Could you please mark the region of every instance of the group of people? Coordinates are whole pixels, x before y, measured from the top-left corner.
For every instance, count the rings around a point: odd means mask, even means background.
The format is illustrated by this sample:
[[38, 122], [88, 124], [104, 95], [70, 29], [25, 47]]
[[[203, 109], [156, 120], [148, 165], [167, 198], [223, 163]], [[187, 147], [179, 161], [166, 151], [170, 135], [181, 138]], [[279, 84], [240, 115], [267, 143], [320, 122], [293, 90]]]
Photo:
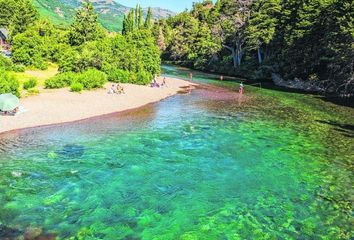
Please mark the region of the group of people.
[[155, 76], [151, 83], [150, 84], [151, 87], [153, 88], [157, 88], [167, 86], [166, 83], [166, 78], [164, 77], [162, 82], [160, 85], [157, 81], [157, 77], [155, 74]]
[[4, 115], [15, 115], [20, 111], [19, 107], [14, 108], [12, 111], [4, 111], [0, 110], [0, 113]]
[[125, 94], [124, 89], [120, 84], [113, 84], [110, 89], [109, 88], [108, 94]]

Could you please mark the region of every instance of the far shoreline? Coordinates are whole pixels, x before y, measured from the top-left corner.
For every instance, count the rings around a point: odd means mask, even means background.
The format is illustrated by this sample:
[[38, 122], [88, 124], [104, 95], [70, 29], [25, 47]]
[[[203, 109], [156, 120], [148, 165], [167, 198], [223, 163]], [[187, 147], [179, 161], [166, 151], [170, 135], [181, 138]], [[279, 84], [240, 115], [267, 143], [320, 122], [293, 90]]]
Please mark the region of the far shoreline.
[[[108, 90], [113, 83], [107, 83], [104, 88], [91, 91], [86, 91], [81, 94], [71, 92], [67, 89], [48, 90], [42, 93], [37, 96], [33, 96], [21, 99], [21, 105], [25, 107], [28, 111], [16, 116], [0, 116], [0, 136], [28, 129], [53, 126], [73, 123], [95, 118], [101, 118], [130, 111], [152, 104], [156, 103], [177, 94], [182, 90], [186, 88], [193, 88], [199, 84], [176, 78], [166, 77], [167, 87], [155, 88], [130, 84], [120, 84], [125, 88], [126, 94], [107, 94]], [[70, 107], [74, 106], [75, 110], [71, 111]], [[160, 83], [163, 77], [158, 77]], [[77, 107], [79, 103], [81, 106]]]

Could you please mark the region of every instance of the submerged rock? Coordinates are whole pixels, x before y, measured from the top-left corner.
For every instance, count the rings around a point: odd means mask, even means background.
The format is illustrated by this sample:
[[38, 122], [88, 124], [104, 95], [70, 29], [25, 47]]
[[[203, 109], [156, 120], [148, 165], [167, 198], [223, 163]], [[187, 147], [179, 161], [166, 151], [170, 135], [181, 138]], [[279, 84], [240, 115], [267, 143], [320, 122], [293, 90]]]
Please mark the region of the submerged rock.
[[24, 236], [25, 240], [33, 240], [40, 236], [42, 233], [42, 229], [40, 228], [33, 227], [35, 228], [28, 228], [25, 232]]
[[64, 146], [64, 148], [60, 151], [59, 152], [60, 155], [69, 158], [77, 158], [81, 157], [84, 153], [85, 151], [85, 147], [81, 145], [72, 144], [68, 144]]
[[19, 239], [19, 238], [22, 234], [22, 232], [20, 230], [8, 227], [0, 224], [0, 239], [4, 239], [5, 240], [10, 239], [8, 240], [15, 239]]

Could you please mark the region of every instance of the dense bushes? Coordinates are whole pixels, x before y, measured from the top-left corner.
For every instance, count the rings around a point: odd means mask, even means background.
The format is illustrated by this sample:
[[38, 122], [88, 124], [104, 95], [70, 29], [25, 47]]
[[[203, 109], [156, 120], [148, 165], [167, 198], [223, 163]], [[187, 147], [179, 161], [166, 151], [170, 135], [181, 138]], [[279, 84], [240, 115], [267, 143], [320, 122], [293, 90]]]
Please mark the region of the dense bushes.
[[0, 69], [0, 94], [7, 93], [12, 93], [17, 96], [20, 96], [19, 91], [19, 83], [15, 76], [6, 71], [2, 69]]
[[60, 73], [53, 77], [45, 81], [45, 87], [50, 89], [68, 87], [70, 86], [74, 83], [78, 83], [82, 84], [83, 88], [86, 89], [100, 88], [101, 87], [107, 82], [107, 75], [103, 72], [100, 71], [96, 69], [89, 69], [81, 73], [77, 73], [71, 72]]
[[33, 30], [29, 30], [25, 32], [17, 35], [13, 38], [12, 49], [13, 61], [27, 66], [32, 66], [41, 69], [47, 69], [47, 64], [44, 58], [44, 45], [43, 40], [37, 32]]
[[23, 88], [26, 90], [33, 88], [37, 85], [37, 80], [35, 79], [30, 79], [26, 81], [23, 83]]
[[107, 75], [103, 72], [100, 71], [96, 69], [89, 69], [79, 74], [78, 75], [77, 82], [82, 84], [85, 90], [86, 89], [90, 89], [99, 88], [103, 86], [107, 81]]
[[82, 84], [78, 82], [73, 82], [70, 87], [70, 90], [73, 92], [81, 92], [83, 89], [84, 88]]
[[145, 85], [151, 82], [152, 76], [149, 72], [145, 71], [141, 71], [136, 74], [136, 81], [134, 82], [133, 83], [141, 85]]
[[50, 89], [61, 88], [70, 86], [72, 82], [74, 82], [77, 78], [77, 74], [72, 72], [64, 72], [66, 73], [61, 73], [54, 76], [55, 77], [50, 78], [45, 81], [45, 87]]
[[3, 69], [8, 70], [12, 70], [13, 66], [13, 63], [10, 58], [4, 56], [0, 54], [0, 68]]
[[129, 71], [118, 69], [113, 69], [115, 70], [110, 70], [108, 73], [108, 80], [111, 82], [128, 83], [130, 82], [130, 75], [131, 75]]

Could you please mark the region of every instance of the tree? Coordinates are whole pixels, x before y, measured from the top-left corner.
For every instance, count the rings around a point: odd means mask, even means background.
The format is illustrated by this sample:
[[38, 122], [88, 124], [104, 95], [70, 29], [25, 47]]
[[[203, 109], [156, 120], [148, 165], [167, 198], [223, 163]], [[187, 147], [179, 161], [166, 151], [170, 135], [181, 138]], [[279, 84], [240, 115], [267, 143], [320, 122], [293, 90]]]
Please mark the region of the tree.
[[16, 2], [13, 0], [0, 0], [0, 27], [4, 27], [8, 28], [15, 13], [16, 9]]
[[34, 29], [30, 29], [22, 33], [17, 34], [13, 39], [12, 49], [13, 61], [16, 63], [22, 64], [28, 66], [33, 66], [41, 69], [46, 68], [45, 57], [46, 53], [45, 48], [43, 43], [43, 39]]
[[104, 35], [104, 31], [98, 22], [98, 16], [94, 9], [93, 4], [86, 0], [82, 3], [82, 7], [77, 11], [74, 23], [71, 26], [71, 30], [69, 36], [69, 38], [71, 45], [80, 45], [88, 41], [93, 41], [102, 38]]
[[10, 34], [12, 38], [17, 35], [17, 34], [22, 33], [30, 26], [34, 24], [36, 20], [38, 20], [39, 16], [38, 13], [34, 7], [31, 0], [18, 0], [20, 1], [16, 1], [15, 7], [12, 18], [10, 18], [10, 27], [9, 25], [10, 30]]
[[127, 17], [125, 14], [123, 22], [123, 27], [122, 34], [125, 35], [134, 30], [135, 19], [134, 16], [134, 10], [132, 10], [128, 13]]
[[160, 26], [158, 32], [159, 30], [159, 33], [157, 39], [157, 44], [160, 50], [163, 51], [166, 49], [165, 40], [164, 34]]
[[144, 27], [147, 29], [151, 29], [152, 25], [152, 10], [150, 6], [148, 9], [148, 11], [147, 16], [145, 20]]
[[140, 5], [139, 4], [138, 12], [138, 16], [137, 23], [138, 23], [137, 27], [138, 29], [142, 29], [144, 26], [143, 11]]
[[218, 22], [214, 25], [213, 32], [218, 38], [222, 39], [222, 46], [231, 52], [233, 63], [234, 69], [241, 65], [241, 63], [244, 53], [245, 35], [245, 26], [250, 14], [250, 8], [254, 0], [224, 0], [220, 1]]
[[281, 0], [265, 0], [256, 2], [252, 8], [252, 12], [246, 27], [247, 43], [251, 50], [256, 48], [257, 52], [258, 60], [259, 64], [263, 63], [262, 52], [266, 59], [267, 57], [267, 50], [262, 51], [262, 47], [267, 48], [268, 44], [272, 41], [276, 33], [276, 29], [278, 25], [279, 21], [278, 16], [281, 11]]

